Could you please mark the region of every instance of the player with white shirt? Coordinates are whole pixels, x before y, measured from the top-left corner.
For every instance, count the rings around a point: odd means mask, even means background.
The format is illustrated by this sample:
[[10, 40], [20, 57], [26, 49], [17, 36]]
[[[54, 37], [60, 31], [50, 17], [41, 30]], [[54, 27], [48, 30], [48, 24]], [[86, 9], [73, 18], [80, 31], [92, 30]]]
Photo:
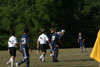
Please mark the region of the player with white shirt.
[[15, 36], [15, 32], [13, 31], [11, 32], [11, 36], [8, 41], [8, 52], [10, 53], [11, 57], [9, 61], [7, 63], [9, 67], [9, 64], [11, 64], [11, 67], [14, 67], [14, 60], [16, 56], [16, 49], [17, 45], [18, 41], [17, 43], [17, 38]]
[[48, 41], [50, 48], [51, 46], [50, 41], [49, 40], [46, 34], [45, 35], [45, 30], [43, 29], [42, 28], [41, 33], [42, 33], [39, 37], [37, 41], [37, 48], [39, 48], [39, 44], [40, 44], [42, 52], [42, 54], [39, 59], [43, 62], [45, 62], [45, 58], [46, 52], [47, 41]]

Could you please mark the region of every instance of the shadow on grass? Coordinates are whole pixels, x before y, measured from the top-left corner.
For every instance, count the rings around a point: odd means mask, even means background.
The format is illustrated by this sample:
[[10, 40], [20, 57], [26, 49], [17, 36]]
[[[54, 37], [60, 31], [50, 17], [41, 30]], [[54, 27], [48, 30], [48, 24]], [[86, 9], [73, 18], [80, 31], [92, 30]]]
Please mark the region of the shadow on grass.
[[93, 59], [75, 59], [77, 60], [73, 59], [75, 60], [64, 60], [60, 62], [70, 62], [81, 61], [93, 61]]
[[44, 65], [46, 67], [47, 66], [54, 67], [52, 66], [57, 67], [95, 67], [93, 66], [73, 66], [69, 65], [71, 66], [67, 65], [69, 66], [65, 65]]
[[93, 66], [73, 66], [76, 67], [95, 67]]

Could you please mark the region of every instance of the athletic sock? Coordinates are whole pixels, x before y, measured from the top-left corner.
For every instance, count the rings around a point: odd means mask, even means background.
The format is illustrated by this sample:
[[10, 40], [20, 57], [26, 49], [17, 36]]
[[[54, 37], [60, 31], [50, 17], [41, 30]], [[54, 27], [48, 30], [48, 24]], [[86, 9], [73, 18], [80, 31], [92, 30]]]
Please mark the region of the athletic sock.
[[8, 60], [7, 64], [10, 64], [12, 59], [12, 56], [9, 61]]
[[43, 53], [40, 57], [41, 60], [43, 57]]
[[17, 64], [20, 65], [28, 60], [25, 59], [23, 59]]
[[11, 63], [11, 67], [14, 67], [14, 60], [12, 58]]

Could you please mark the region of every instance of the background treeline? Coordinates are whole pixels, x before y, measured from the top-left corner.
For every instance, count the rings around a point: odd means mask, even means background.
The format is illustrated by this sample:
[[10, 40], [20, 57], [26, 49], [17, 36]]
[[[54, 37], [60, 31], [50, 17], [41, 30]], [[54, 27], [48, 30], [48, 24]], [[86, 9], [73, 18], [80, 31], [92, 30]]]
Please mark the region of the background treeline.
[[7, 49], [7, 43], [9, 36], [10, 29], [11, 30], [15, 30], [16, 34], [17, 37], [20, 42], [20, 36], [22, 35], [24, 27], [28, 27], [30, 31], [29, 34], [30, 39], [32, 47], [32, 48], [36, 48], [36, 41], [39, 35], [40, 34], [38, 34], [41, 28], [45, 28], [48, 32], [51, 27], [55, 27], [59, 29], [65, 29], [66, 31], [65, 35], [63, 36], [61, 40], [62, 40], [62, 48], [75, 47], [79, 47], [79, 45], [77, 43], [78, 32], [82, 32], [85, 39], [86, 39], [85, 42], [86, 46], [89, 47], [93, 46], [94, 42], [96, 38], [97, 32], [99, 29], [100, 25], [100, 0], [0, 0], [0, 50]]

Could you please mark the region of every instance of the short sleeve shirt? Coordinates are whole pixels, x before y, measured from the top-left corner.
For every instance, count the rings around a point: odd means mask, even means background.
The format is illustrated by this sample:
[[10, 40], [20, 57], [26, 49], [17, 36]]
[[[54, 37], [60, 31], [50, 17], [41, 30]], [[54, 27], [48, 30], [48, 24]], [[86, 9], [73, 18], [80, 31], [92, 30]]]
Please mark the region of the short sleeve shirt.
[[52, 34], [51, 38], [51, 42], [52, 46], [53, 44], [57, 44], [57, 43], [59, 39], [59, 35], [55, 33], [53, 34]]
[[15, 36], [11, 36], [8, 41], [8, 46], [11, 47], [16, 47], [16, 45], [18, 42], [16, 37]]
[[20, 41], [22, 45], [21, 44], [22, 48], [23, 48], [27, 47], [27, 43], [29, 43], [29, 36], [28, 38], [27, 34], [23, 34], [21, 37], [21, 41]]
[[46, 44], [49, 39], [48, 38], [45, 34], [41, 34], [38, 39], [38, 40], [40, 43], [41, 44]]

